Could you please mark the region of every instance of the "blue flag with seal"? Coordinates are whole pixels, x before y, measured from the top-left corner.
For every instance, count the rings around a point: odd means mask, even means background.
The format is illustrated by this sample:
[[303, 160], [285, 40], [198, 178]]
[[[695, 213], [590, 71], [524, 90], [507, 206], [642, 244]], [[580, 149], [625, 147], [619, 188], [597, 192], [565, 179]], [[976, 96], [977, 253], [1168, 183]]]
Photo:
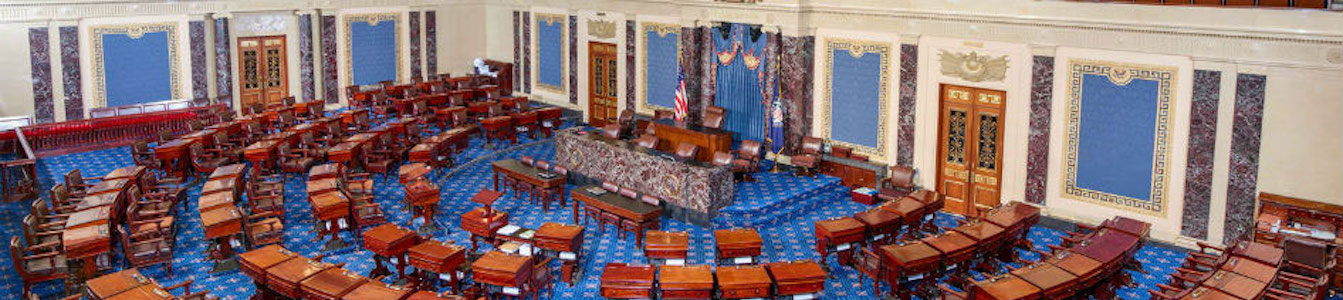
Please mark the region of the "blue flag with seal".
[[784, 123], [785, 111], [779, 97], [779, 81], [776, 76], [771, 104], [771, 119], [769, 133], [768, 133], [771, 143], [770, 147], [774, 153], [779, 153], [782, 149], [784, 145]]

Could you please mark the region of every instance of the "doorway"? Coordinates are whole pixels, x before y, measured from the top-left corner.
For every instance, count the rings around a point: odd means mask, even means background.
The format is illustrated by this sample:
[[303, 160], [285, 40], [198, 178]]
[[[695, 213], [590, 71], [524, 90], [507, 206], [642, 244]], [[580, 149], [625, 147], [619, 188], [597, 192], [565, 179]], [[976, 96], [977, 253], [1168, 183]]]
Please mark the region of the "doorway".
[[240, 102], [243, 108], [251, 107], [257, 104], [264, 106], [282, 105], [282, 99], [289, 96], [287, 76], [287, 69], [286, 38], [282, 36], [238, 37], [239, 60]]
[[1001, 172], [1005, 93], [1001, 91], [943, 84], [940, 89], [939, 135], [937, 187], [946, 197], [945, 211], [972, 217], [978, 216], [983, 212], [1001, 204]]
[[596, 127], [600, 127], [610, 123], [618, 122], [618, 102], [617, 97], [619, 88], [618, 81], [617, 54], [616, 45], [607, 43], [591, 42], [589, 46], [589, 60], [590, 64], [589, 73], [589, 124]]

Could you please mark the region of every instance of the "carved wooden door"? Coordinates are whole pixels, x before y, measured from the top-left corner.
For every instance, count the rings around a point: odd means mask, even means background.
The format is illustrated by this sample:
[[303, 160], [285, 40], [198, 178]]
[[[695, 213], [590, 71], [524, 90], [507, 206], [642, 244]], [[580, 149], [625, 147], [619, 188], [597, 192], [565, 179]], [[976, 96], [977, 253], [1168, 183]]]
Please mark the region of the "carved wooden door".
[[981, 211], [995, 207], [1001, 203], [1001, 159], [1003, 134], [1003, 107], [1006, 92], [950, 85], [943, 85], [940, 93], [941, 101], [939, 133], [937, 188], [945, 197], [947, 211], [968, 216], [977, 216]]
[[590, 60], [589, 77], [589, 124], [599, 127], [611, 122], [617, 122], [619, 110], [617, 97], [619, 88], [618, 83], [617, 52], [615, 44], [591, 42], [589, 50]]
[[240, 96], [242, 107], [249, 107], [253, 104], [261, 104], [265, 106], [281, 104], [283, 98], [289, 96], [287, 77], [287, 56], [284, 36], [266, 36], [238, 38]]

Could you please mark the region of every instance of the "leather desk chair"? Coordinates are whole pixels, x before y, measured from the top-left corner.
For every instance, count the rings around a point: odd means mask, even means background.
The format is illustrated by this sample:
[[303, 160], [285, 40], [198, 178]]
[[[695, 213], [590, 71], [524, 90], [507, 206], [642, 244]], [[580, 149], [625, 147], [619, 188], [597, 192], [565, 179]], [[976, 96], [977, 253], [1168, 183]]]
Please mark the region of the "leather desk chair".
[[821, 152], [823, 147], [823, 140], [815, 137], [804, 137], [798, 154], [791, 156], [791, 163], [800, 169], [795, 173], [812, 176], [815, 176], [815, 170], [819, 165]]
[[657, 149], [657, 145], [659, 144], [659, 140], [656, 136], [648, 135], [644, 135], [634, 140], [639, 147], [650, 149]]
[[916, 172], [912, 167], [900, 165], [893, 165], [889, 167], [888, 177], [883, 179], [878, 183], [881, 195], [893, 198], [898, 198], [909, 194], [915, 190], [914, 177]]
[[699, 147], [693, 144], [685, 142], [682, 142], [676, 147], [675, 152], [676, 156], [688, 160], [694, 160], [698, 153]]
[[701, 121], [701, 126], [708, 128], [721, 129], [725, 120], [726, 112], [722, 107], [713, 106], [706, 109], [704, 118]]
[[636, 114], [634, 110], [630, 109], [625, 109], [619, 113], [618, 119], [618, 123], [622, 127], [624, 132], [635, 132], [636, 127], [634, 119]]
[[733, 160], [734, 169], [739, 169], [747, 181], [754, 181], [754, 179], [750, 174], [759, 170], [759, 162], [762, 157], [763, 147], [762, 143], [752, 140], [743, 140], [736, 153], [737, 159]]
[[620, 124], [608, 124], [602, 127], [602, 136], [612, 139], [619, 139], [622, 132]]

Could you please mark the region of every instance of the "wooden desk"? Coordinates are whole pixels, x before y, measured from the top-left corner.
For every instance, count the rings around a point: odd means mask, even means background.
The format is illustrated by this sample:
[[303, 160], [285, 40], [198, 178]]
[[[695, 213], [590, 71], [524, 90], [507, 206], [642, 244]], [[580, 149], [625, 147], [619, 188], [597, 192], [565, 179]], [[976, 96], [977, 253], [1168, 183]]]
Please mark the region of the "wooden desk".
[[679, 127], [674, 121], [666, 120], [654, 120], [648, 126], [654, 126], [656, 136], [662, 141], [658, 150], [670, 153], [674, 153], [678, 144], [684, 142], [696, 145], [699, 149], [695, 160], [706, 162], [711, 161], [714, 152], [730, 152], [733, 138], [732, 133], [725, 130], [702, 127], [695, 124], [688, 124]]
[[419, 243], [420, 237], [414, 232], [391, 223], [386, 223], [365, 231], [361, 235], [364, 247], [378, 256], [374, 258], [376, 267], [371, 271], [370, 276], [386, 275], [390, 273], [382, 263], [383, 258], [395, 258], [397, 262], [397, 273], [400, 278], [405, 278], [405, 254], [408, 249]]
[[894, 295], [898, 292], [902, 294], [908, 294], [912, 289], [900, 286], [900, 282], [913, 277], [931, 275], [940, 269], [940, 260], [942, 253], [921, 241], [915, 240], [901, 244], [886, 245], [878, 247], [878, 253], [882, 258], [882, 267], [887, 275], [887, 282], [892, 288], [890, 293]]
[[1242, 299], [1211, 288], [1200, 286], [1195, 289], [1180, 299], [1185, 300], [1244, 300]]
[[1101, 262], [1108, 266], [1113, 266], [1119, 263], [1120, 258], [1129, 250], [1137, 245], [1139, 239], [1126, 233], [1106, 229], [1102, 229], [1082, 244], [1073, 248], [1072, 251], [1079, 254], [1084, 255]]
[[469, 300], [462, 296], [456, 295], [440, 294], [428, 291], [422, 291], [418, 291], [411, 295], [406, 298], [406, 300]]
[[1041, 290], [1041, 298], [1046, 299], [1065, 299], [1072, 296], [1075, 292], [1078, 277], [1067, 271], [1054, 265], [1046, 263], [1042, 263], [1011, 271], [1011, 274], [1028, 282], [1037, 287]]
[[258, 288], [262, 288], [266, 283], [266, 270], [271, 267], [282, 263], [299, 256], [298, 255], [278, 245], [271, 245], [239, 254], [239, 261], [242, 272], [253, 280]]
[[983, 220], [994, 224], [1004, 228], [1008, 231], [1008, 235], [1016, 238], [1020, 240], [1028, 240], [1026, 235], [1029, 228], [1039, 221], [1040, 209], [1037, 207], [1019, 202], [1012, 202], [996, 209], [992, 210], [984, 216]]
[[998, 300], [1031, 300], [1040, 298], [1041, 289], [1022, 279], [1015, 276], [1009, 275], [986, 281], [978, 281], [974, 283], [970, 293], [975, 299]]
[[492, 285], [505, 288], [503, 294], [515, 296], [526, 294], [528, 287], [527, 283], [532, 280], [532, 257], [528, 256], [512, 255], [497, 251], [490, 251], [483, 255], [472, 264], [473, 277], [477, 283]]
[[333, 221], [348, 217], [350, 213], [350, 201], [343, 192], [329, 192], [327, 193], [320, 193], [316, 195], [309, 195], [309, 200], [313, 206], [316, 218], [323, 221]]
[[644, 248], [645, 256], [649, 259], [680, 260], [679, 263], [683, 265], [688, 256], [689, 242], [689, 234], [686, 232], [671, 232], [656, 230], [651, 230], [647, 232]]
[[535, 242], [537, 247], [549, 251], [556, 252], [562, 262], [561, 273], [561, 281], [571, 284], [575, 282], [573, 274], [580, 268], [578, 266], [583, 257], [583, 226], [546, 222], [535, 233]]
[[721, 266], [717, 268], [717, 279], [720, 286], [720, 296], [725, 299], [736, 299], [767, 298], [772, 297], [771, 285], [773, 283], [769, 274], [765, 267], [761, 265], [748, 265], [746, 266]]
[[666, 299], [706, 299], [712, 297], [715, 283], [715, 279], [713, 271], [710, 266], [706, 265], [692, 266], [669, 266], [661, 266], [659, 283], [661, 292], [661, 298]]
[[819, 166], [820, 173], [837, 177], [841, 179], [841, 184], [851, 187], [859, 187], [880, 188], [878, 181], [886, 176], [887, 167], [885, 166], [866, 161], [860, 161], [847, 158], [822, 155]]
[[329, 268], [311, 276], [301, 282], [301, 294], [305, 299], [316, 300], [336, 300], [340, 299], [353, 290], [358, 287], [369, 281], [369, 279], [342, 268]]
[[[442, 242], [429, 240], [414, 246], [407, 250], [409, 264], [417, 270], [448, 275], [450, 279], [450, 290], [455, 291], [462, 276], [458, 274], [458, 270], [465, 261], [466, 253], [465, 247], [455, 245], [450, 242]], [[422, 281], [427, 281], [432, 276], [426, 276]]]
[[[606, 192], [599, 195], [592, 194], [591, 189], [597, 187], [589, 185], [571, 191], [571, 195], [576, 200], [573, 209], [574, 223], [578, 222], [579, 204], [593, 207], [605, 212], [616, 214], [623, 220], [631, 220], [639, 224], [641, 228], [657, 229], [661, 214], [661, 208], [611, 192]], [[644, 230], [635, 230], [636, 245], [642, 245]]]
[[155, 157], [163, 162], [163, 168], [169, 177], [181, 178], [187, 174], [192, 174], [192, 172], [185, 172], [190, 166], [186, 158], [188, 150], [191, 144], [196, 141], [193, 140], [179, 138], [156, 146], [154, 152]]
[[297, 257], [280, 263], [270, 268], [266, 269], [267, 285], [274, 291], [283, 296], [290, 298], [298, 298], [302, 294], [300, 290], [300, 283], [312, 276], [325, 270], [335, 268], [335, 265], [323, 263], [302, 257]]
[[865, 230], [864, 234], [866, 241], [876, 243], [892, 239], [899, 234], [902, 224], [902, 220], [900, 215], [882, 209], [876, 208], [853, 214], [855, 219], [864, 224]]
[[1263, 282], [1272, 282], [1276, 277], [1278, 269], [1276, 266], [1272, 266], [1243, 257], [1237, 256], [1233, 256], [1221, 265], [1220, 269], [1231, 272]]
[[277, 156], [277, 152], [278, 146], [284, 141], [273, 139], [255, 142], [244, 148], [243, 158], [257, 166], [264, 169], [274, 167]]
[[461, 227], [472, 234], [472, 244], [471, 251], [474, 252], [477, 247], [477, 238], [481, 238], [487, 241], [493, 241], [497, 230], [505, 226], [509, 223], [509, 216], [507, 212], [489, 210], [487, 207], [481, 207], [464, 213], [461, 217]]
[[600, 281], [600, 295], [605, 298], [618, 299], [653, 299], [653, 288], [655, 280], [655, 269], [651, 266], [630, 266], [622, 264], [607, 264], [603, 270]]
[[146, 285], [142, 285], [105, 299], [110, 300], [168, 300], [177, 299], [173, 295], [156, 284], [150, 284]]
[[799, 295], [806, 294], [814, 294], [819, 293], [825, 289], [825, 283], [826, 273], [817, 262], [807, 260], [802, 261], [788, 262], [779, 262], [771, 263], [766, 265], [767, 269], [777, 286], [777, 296]]
[[922, 241], [942, 253], [942, 264], [945, 269], [955, 269], [958, 271], [964, 271], [966, 266], [961, 265], [968, 262], [974, 257], [977, 244], [976, 241], [956, 231], [949, 231], [942, 234], [923, 238]]
[[122, 178], [120, 179], [109, 179], [100, 181], [92, 186], [87, 190], [86, 194], [91, 195], [97, 195], [107, 193], [119, 193], [125, 190], [130, 185], [135, 183], [127, 178]]
[[978, 250], [984, 252], [986, 256], [995, 253], [1007, 252], [1012, 251], [1012, 248], [1006, 247], [1009, 241], [1006, 240], [1005, 229], [997, 225], [987, 222], [973, 222], [952, 228], [952, 230], [976, 241]]
[[[1260, 207], [1253, 233], [1255, 241], [1275, 245], [1288, 236], [1297, 236], [1325, 243], [1333, 246], [1335, 260], [1343, 262], [1343, 205], [1332, 204], [1265, 192], [1261, 192], [1258, 198]], [[1343, 263], [1338, 263], [1332, 271], [1324, 270], [1333, 274], [1332, 288], [1343, 293]]]
[[1216, 289], [1230, 295], [1243, 299], [1260, 299], [1268, 287], [1267, 283], [1258, 281], [1232, 272], [1222, 270], [1218, 270], [1207, 279], [1202, 282], [1202, 286]]
[[115, 208], [125, 206], [117, 201], [122, 199], [121, 195], [117, 193], [108, 194], [103, 194], [86, 196], [80, 201], [76, 207], [76, 211], [81, 211], [104, 206]]
[[1052, 257], [1045, 259], [1044, 262], [1053, 265], [1078, 277], [1077, 290], [1087, 289], [1099, 281], [1099, 275], [1102, 270], [1102, 262], [1092, 259], [1086, 256], [1073, 253], [1068, 251], [1063, 251]]
[[333, 178], [339, 179], [344, 177], [343, 165], [335, 163], [328, 163], [315, 166], [309, 170], [309, 182], [316, 181], [324, 179]]
[[100, 206], [79, 211], [72, 214], [66, 219], [65, 228], [67, 230], [100, 225], [104, 226], [108, 225], [112, 215], [112, 208], [109, 206]]
[[1228, 250], [1235, 255], [1245, 257], [1263, 263], [1276, 266], [1281, 264], [1284, 253], [1284, 249], [1275, 246], [1254, 242], [1240, 243]]
[[96, 261], [100, 258], [107, 260], [110, 265], [111, 237], [109, 226], [104, 224], [72, 229], [65, 229], [62, 233], [62, 245], [66, 252], [67, 259], [83, 261], [83, 265], [80, 271], [85, 278], [97, 274], [99, 267]]
[[230, 241], [234, 235], [241, 233], [243, 215], [239, 209], [232, 205], [227, 205], [210, 210], [200, 212], [200, 218], [205, 234], [206, 239], [214, 240], [220, 247], [220, 255], [224, 258], [231, 257], [233, 253], [232, 246]]
[[146, 285], [152, 285], [156, 284], [153, 280], [144, 276], [135, 268], [128, 269], [91, 279], [86, 282], [86, 288], [89, 296], [94, 299], [105, 299], [130, 290]]
[[733, 229], [714, 230], [716, 249], [715, 257], [720, 263], [729, 260], [734, 260], [738, 258], [747, 258], [737, 264], [745, 263], [748, 264], [755, 262], [755, 257], [760, 255], [763, 241], [758, 232], [751, 228], [737, 228]]
[[412, 218], [423, 218], [424, 222], [420, 229], [426, 231], [436, 231], [437, 226], [434, 220], [440, 199], [440, 188], [430, 180], [418, 179], [404, 185], [404, 198], [413, 213]]
[[246, 164], [230, 164], [218, 168], [207, 178], [211, 180], [223, 179], [239, 177], [240, 178], [245, 176]]
[[230, 194], [234, 194], [235, 197], [241, 197], [241, 190], [242, 190], [238, 184], [241, 178], [237, 177], [230, 177], [232, 178], [216, 179], [212, 179], [208, 181], [203, 185], [201, 195], [207, 195], [217, 193], [225, 192]]
[[115, 169], [104, 176], [102, 180], [124, 179], [134, 181], [138, 181], [140, 177], [146, 174], [147, 169], [142, 166], [129, 166]]
[[[558, 190], [558, 195], [563, 195], [567, 176], [555, 174], [545, 170], [526, 165], [515, 159], [506, 159], [492, 162], [494, 190], [502, 191], [499, 187], [499, 180], [500, 174], [517, 181], [524, 182], [539, 189], [546, 190]], [[543, 198], [543, 210], [548, 210], [549, 200]], [[550, 178], [544, 178], [539, 175], [543, 173], [554, 175]], [[538, 193], [532, 192], [530, 194], [534, 201]]]
[[407, 163], [402, 165], [398, 169], [398, 177], [401, 184], [407, 184], [407, 183], [424, 179], [424, 176], [432, 172], [432, 167], [425, 163]]
[[840, 252], [839, 260], [841, 265], [850, 265], [852, 256], [851, 253], [855, 243], [860, 243], [864, 240], [865, 226], [863, 223], [851, 217], [840, 217], [831, 219], [818, 221], [815, 224], [816, 250], [820, 255], [821, 262], [826, 262], [826, 258], [830, 252]]
[[344, 300], [368, 300], [372, 299], [381, 300], [402, 300], [410, 296], [414, 290], [406, 287], [388, 285], [382, 282], [368, 281], [352, 290], [339, 299]]
[[213, 210], [227, 206], [233, 206], [235, 203], [234, 193], [212, 193], [210, 194], [206, 194], [198, 198], [198, 210], [203, 212]]

